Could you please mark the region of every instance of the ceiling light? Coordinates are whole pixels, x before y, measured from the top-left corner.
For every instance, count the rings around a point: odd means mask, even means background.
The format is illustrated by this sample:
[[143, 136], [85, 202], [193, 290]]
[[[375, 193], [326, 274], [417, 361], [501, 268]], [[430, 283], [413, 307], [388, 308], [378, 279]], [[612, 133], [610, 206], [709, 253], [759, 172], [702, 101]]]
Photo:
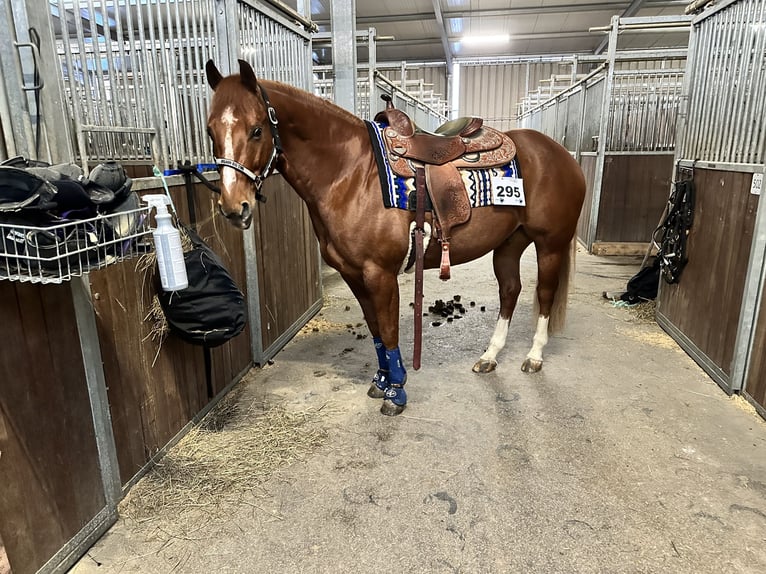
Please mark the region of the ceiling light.
[[506, 43], [510, 41], [510, 35], [506, 34], [500, 35], [493, 35], [471, 36], [465, 36], [460, 39], [461, 43], [468, 45]]

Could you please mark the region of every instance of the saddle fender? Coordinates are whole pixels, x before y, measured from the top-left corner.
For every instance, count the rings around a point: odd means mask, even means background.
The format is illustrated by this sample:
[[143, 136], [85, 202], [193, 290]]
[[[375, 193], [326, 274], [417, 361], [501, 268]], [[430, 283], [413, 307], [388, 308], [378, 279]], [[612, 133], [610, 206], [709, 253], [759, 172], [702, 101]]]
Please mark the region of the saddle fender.
[[425, 174], [426, 186], [431, 199], [436, 219], [438, 236], [442, 250], [442, 257], [440, 269], [440, 278], [447, 281], [450, 277], [449, 245], [452, 227], [466, 223], [471, 218], [471, 208], [468, 195], [457, 167], [452, 163], [441, 165], [425, 164]]

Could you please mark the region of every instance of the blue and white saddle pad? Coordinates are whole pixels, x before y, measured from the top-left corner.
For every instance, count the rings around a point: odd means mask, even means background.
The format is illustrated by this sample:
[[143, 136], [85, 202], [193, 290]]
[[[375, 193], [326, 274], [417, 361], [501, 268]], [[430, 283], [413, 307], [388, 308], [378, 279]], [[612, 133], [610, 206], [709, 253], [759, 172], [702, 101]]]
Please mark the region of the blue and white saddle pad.
[[[481, 169], [463, 169], [459, 170], [469, 197], [471, 207], [480, 207], [496, 205], [521, 206], [526, 205], [521, 176], [516, 157], [508, 164], [497, 168]], [[394, 207], [407, 210], [409, 195], [415, 188], [414, 178], [406, 178], [398, 175], [392, 171], [385, 150], [382, 131], [387, 125], [383, 123], [366, 121], [378, 167], [384, 205], [388, 208]]]

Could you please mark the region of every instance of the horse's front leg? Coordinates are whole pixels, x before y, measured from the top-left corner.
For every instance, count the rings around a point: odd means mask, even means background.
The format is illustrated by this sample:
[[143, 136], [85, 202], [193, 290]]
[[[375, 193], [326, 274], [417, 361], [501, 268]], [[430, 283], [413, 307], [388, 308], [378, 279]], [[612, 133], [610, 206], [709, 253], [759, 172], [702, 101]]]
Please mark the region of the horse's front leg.
[[402, 360], [399, 345], [399, 290], [396, 274], [377, 268], [365, 270], [361, 281], [347, 281], [362, 308], [375, 345], [379, 368], [368, 391], [370, 397], [384, 399], [381, 409], [382, 413], [391, 416], [399, 415], [406, 407], [407, 397], [404, 388], [407, 378], [407, 373]]
[[344, 277], [360, 305], [362, 311], [373, 341], [378, 363], [378, 368], [372, 380], [367, 393], [369, 397], [377, 399], [384, 398], [386, 390], [390, 384], [389, 365], [385, 347], [381, 337], [375, 307], [369, 292], [364, 286], [363, 281], [357, 281], [348, 277]]

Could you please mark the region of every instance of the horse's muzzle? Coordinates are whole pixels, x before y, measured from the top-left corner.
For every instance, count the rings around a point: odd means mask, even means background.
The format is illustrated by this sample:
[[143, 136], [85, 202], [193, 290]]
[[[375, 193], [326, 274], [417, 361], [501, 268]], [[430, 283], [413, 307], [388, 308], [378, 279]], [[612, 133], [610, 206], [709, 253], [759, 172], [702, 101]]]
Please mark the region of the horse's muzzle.
[[222, 205], [219, 204], [219, 210], [222, 215], [228, 219], [231, 224], [243, 230], [245, 230], [249, 228], [252, 222], [253, 213], [248, 202], [242, 202], [242, 210], [239, 212], [231, 212], [227, 213], [224, 209]]

